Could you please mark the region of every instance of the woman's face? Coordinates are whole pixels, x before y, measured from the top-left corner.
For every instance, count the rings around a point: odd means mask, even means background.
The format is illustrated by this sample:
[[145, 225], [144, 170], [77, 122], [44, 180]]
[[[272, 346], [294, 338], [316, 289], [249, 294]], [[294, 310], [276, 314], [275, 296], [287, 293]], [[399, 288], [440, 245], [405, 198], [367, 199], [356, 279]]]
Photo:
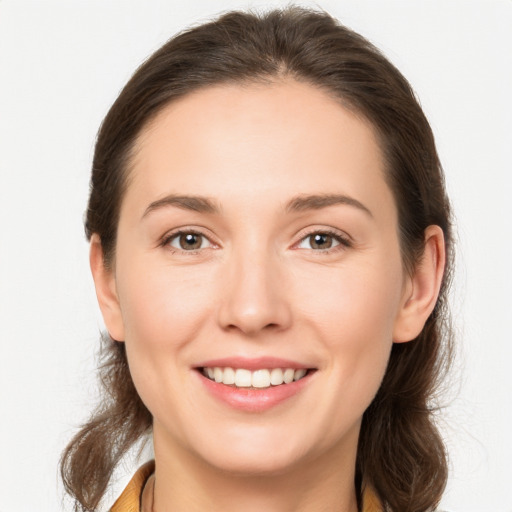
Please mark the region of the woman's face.
[[127, 190], [121, 207], [115, 264], [110, 283], [113, 301], [105, 318], [112, 337], [125, 341], [132, 376], [139, 394], [154, 417], [155, 453], [181, 454], [230, 471], [253, 472], [281, 471], [304, 463], [328, 465], [331, 461], [354, 460], [361, 418], [382, 381], [394, 337], [401, 338], [401, 317], [410, 287], [401, 263], [395, 202], [384, 178], [383, 159], [371, 126], [316, 88], [291, 81], [273, 84], [216, 86], [189, 95], [167, 106], [141, 134], [131, 166]]

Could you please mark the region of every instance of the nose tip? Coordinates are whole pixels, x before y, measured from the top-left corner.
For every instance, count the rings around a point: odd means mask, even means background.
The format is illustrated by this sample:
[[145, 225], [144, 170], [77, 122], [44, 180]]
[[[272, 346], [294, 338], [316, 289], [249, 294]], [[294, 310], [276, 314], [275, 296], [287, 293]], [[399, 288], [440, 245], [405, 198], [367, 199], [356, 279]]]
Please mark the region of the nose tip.
[[280, 325], [278, 322], [267, 321], [259, 311], [251, 310], [242, 312], [231, 319], [231, 322], [225, 324], [224, 328], [227, 330], [238, 330], [249, 336], [255, 335], [262, 330], [272, 330], [270, 329], [278, 330]]
[[279, 278], [277, 270], [268, 259], [264, 264], [232, 268], [225, 282], [224, 292], [219, 307], [219, 324], [223, 329], [232, 331], [237, 330], [248, 336], [256, 336], [259, 332], [272, 330], [279, 331], [287, 328], [291, 321], [291, 313], [284, 286]]

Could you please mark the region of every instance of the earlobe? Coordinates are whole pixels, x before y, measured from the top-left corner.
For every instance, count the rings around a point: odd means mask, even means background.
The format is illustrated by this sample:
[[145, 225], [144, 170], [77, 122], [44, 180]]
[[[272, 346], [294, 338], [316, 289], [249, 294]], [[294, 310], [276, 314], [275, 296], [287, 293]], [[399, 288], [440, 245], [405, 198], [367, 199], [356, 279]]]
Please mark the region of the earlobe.
[[97, 234], [93, 234], [91, 238], [90, 247], [90, 265], [96, 291], [97, 298], [107, 330], [112, 338], [117, 341], [124, 341], [124, 327], [116, 286], [114, 272], [105, 266], [103, 251], [100, 238]]
[[423, 254], [414, 271], [414, 275], [410, 276], [407, 284], [404, 288], [405, 292], [402, 301], [401, 307], [395, 322], [393, 337], [394, 343], [401, 343], [413, 340], [420, 334], [437, 301], [442, 281], [445, 265], [445, 248], [443, 231], [438, 225], [431, 225], [425, 231], [425, 241]]

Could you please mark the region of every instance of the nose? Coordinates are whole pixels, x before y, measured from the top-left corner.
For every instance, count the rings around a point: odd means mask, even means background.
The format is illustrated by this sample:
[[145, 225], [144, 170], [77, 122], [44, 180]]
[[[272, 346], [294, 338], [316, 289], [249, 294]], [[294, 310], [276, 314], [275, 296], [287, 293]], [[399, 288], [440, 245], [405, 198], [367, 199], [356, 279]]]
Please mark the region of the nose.
[[283, 277], [282, 264], [263, 250], [253, 254], [242, 253], [232, 257], [227, 264], [228, 268], [225, 273], [221, 285], [220, 301], [218, 309], [218, 318], [220, 326], [225, 330], [238, 331], [248, 336], [254, 337], [263, 332], [284, 330], [290, 326], [292, 318], [290, 303]]

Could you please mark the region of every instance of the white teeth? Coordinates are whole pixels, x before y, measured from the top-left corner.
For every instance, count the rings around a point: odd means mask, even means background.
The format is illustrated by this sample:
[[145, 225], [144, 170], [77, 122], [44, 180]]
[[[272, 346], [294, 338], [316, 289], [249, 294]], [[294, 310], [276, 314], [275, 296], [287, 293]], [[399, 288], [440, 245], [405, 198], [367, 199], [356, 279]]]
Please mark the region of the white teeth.
[[291, 383], [294, 379], [294, 375], [295, 371], [292, 369], [289, 368], [284, 371], [283, 379], [285, 384]]
[[238, 387], [251, 387], [252, 383], [252, 379], [251, 372], [250, 370], [242, 369], [237, 369], [235, 373], [235, 385]]
[[228, 385], [234, 385], [237, 387], [243, 387], [266, 388], [290, 383], [302, 379], [307, 373], [307, 369], [297, 369], [289, 368], [283, 369], [279, 368], [267, 369], [260, 369], [252, 372], [246, 369], [234, 369], [230, 367], [223, 368], [219, 367], [207, 367], [202, 370], [203, 374], [211, 380]]
[[307, 370], [305, 369], [298, 369], [300, 370], [296, 370], [294, 374], [294, 381], [300, 380], [302, 378], [306, 375]]
[[214, 370], [214, 380], [219, 383], [223, 381], [223, 372], [221, 368], [217, 367], [215, 367]]
[[270, 378], [270, 371], [265, 369], [261, 369], [263, 370], [258, 370], [252, 373], [252, 387], [260, 388], [264, 388], [269, 387], [271, 383]]
[[223, 384], [230, 385], [235, 384], [235, 371], [231, 368], [225, 368], [223, 374], [223, 378], [222, 380]]
[[274, 368], [270, 373], [270, 384], [275, 385], [279, 385], [283, 384], [284, 380], [283, 371], [279, 368]]

